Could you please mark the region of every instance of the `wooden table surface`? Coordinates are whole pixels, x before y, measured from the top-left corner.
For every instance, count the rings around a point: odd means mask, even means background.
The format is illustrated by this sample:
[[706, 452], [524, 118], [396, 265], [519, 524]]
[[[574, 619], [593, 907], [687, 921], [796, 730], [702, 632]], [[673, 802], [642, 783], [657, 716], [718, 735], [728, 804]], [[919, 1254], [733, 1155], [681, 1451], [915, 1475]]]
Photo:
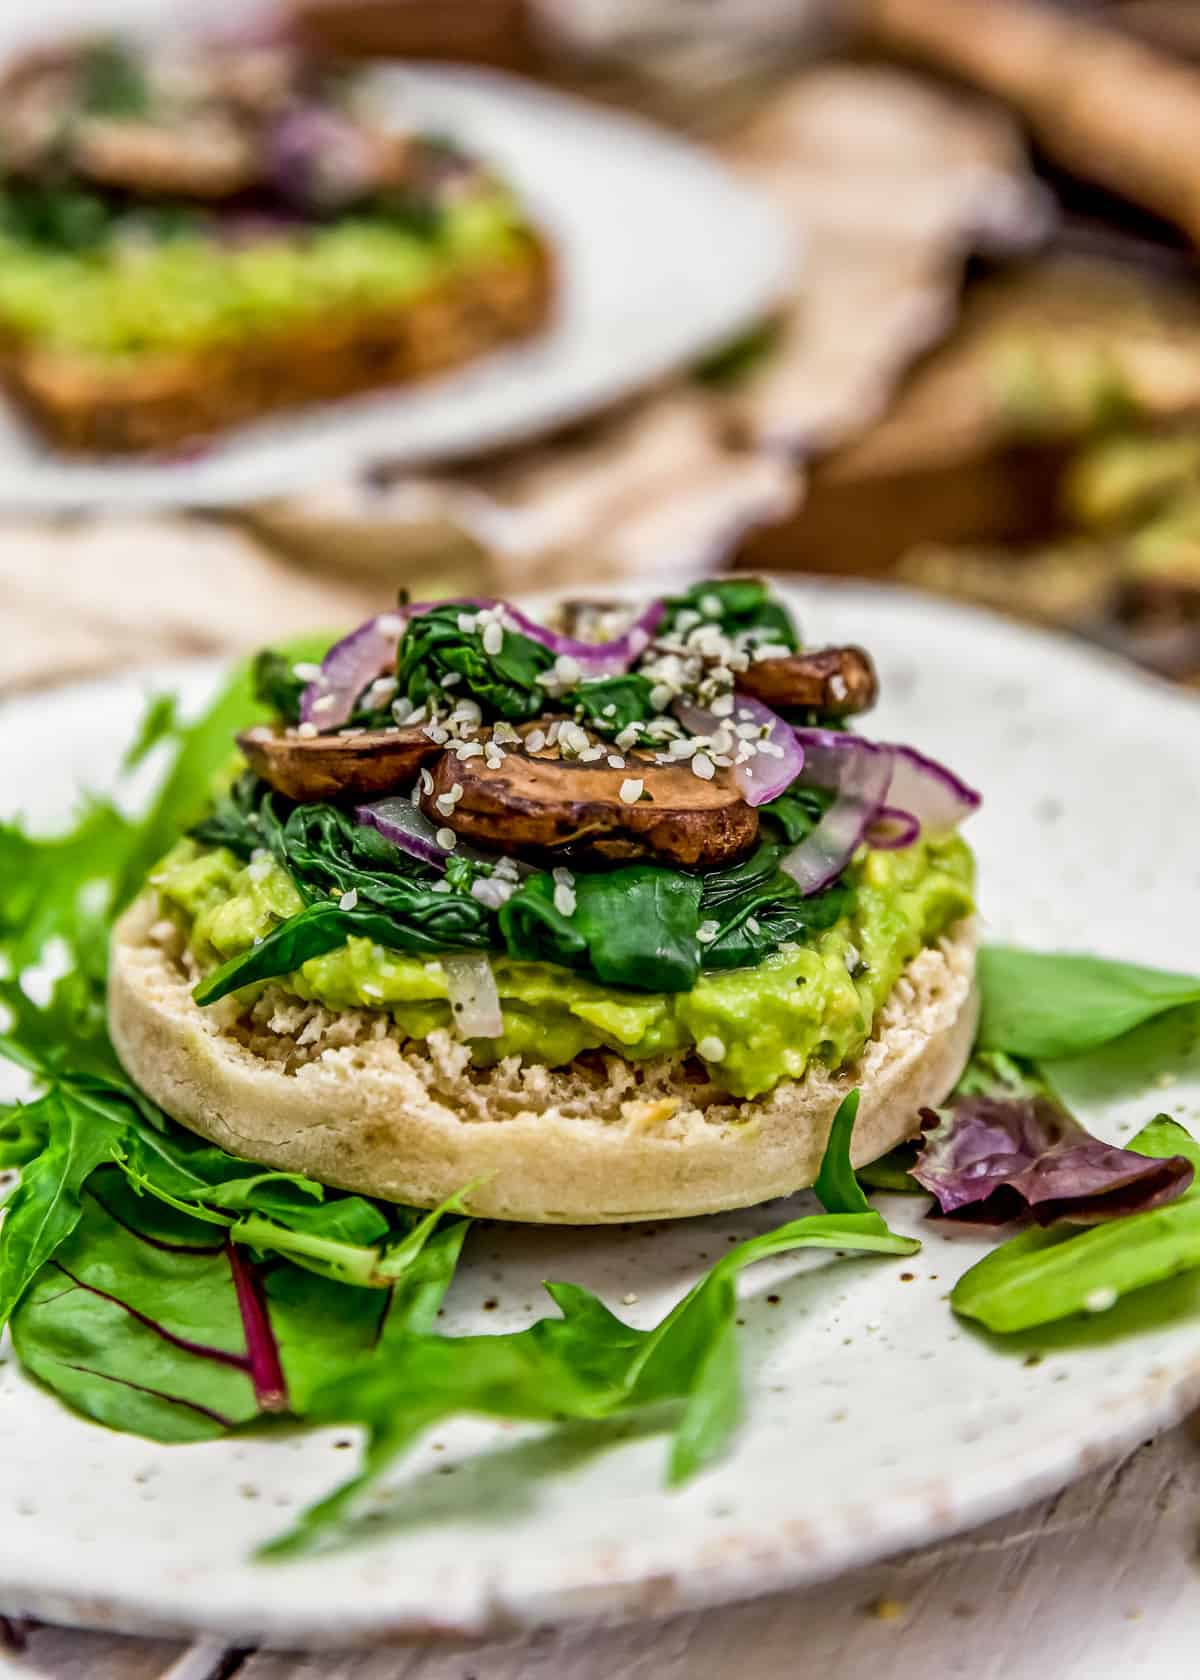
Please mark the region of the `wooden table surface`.
[[935, 1680], [962, 1675], [974, 1680], [1108, 1680], [1170, 1680], [1195, 1673], [1200, 1642], [1200, 1434], [1195, 1420], [1036, 1506], [965, 1535], [803, 1592], [653, 1623], [549, 1630], [501, 1645], [408, 1647], [340, 1655], [246, 1652], [208, 1641], [188, 1646], [41, 1627], [9, 1629], [8, 1655], [0, 1658], [0, 1676], [18, 1680], [532, 1680], [791, 1680], [810, 1675], [830, 1680]]

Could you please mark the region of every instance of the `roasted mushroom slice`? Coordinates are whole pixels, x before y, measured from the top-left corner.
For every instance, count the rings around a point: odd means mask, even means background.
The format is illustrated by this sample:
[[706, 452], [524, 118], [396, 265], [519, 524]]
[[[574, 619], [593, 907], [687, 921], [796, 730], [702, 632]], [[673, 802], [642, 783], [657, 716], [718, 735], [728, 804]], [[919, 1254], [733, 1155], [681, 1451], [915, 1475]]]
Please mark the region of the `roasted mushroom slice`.
[[754, 661], [737, 678], [737, 688], [774, 709], [802, 709], [842, 717], [869, 710], [875, 703], [879, 687], [873, 664], [865, 650], [855, 646], [829, 648]]
[[230, 121], [216, 116], [195, 118], [177, 128], [138, 118], [85, 118], [77, 124], [72, 140], [72, 161], [80, 173], [96, 183], [145, 195], [165, 194], [200, 200], [225, 200], [256, 185], [259, 166], [250, 139]]
[[395, 789], [407, 789], [415, 780], [420, 769], [444, 751], [417, 727], [306, 737], [292, 731], [282, 731], [263, 726], [240, 733], [237, 743], [253, 771], [285, 797], [304, 803], [339, 797], [369, 797]]
[[688, 868], [712, 868], [738, 860], [754, 845], [758, 832], [758, 813], [746, 804], [728, 772], [703, 781], [688, 766], [664, 766], [629, 755], [623, 768], [613, 769], [606, 763], [575, 763], [510, 748], [494, 770], [481, 755], [462, 760], [447, 752], [432, 769], [432, 787], [420, 799], [425, 814], [473, 842], [512, 851], [620, 861], [653, 858]]

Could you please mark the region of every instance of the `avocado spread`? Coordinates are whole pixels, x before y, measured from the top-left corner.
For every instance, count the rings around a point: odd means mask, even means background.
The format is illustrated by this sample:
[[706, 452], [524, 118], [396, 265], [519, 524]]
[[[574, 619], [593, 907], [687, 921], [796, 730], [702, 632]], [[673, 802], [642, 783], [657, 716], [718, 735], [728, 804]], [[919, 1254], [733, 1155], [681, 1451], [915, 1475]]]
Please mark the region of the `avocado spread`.
[[[905, 964], [972, 908], [973, 858], [963, 840], [952, 836], [894, 851], [862, 851], [846, 872], [855, 889], [853, 910], [806, 944], [785, 947], [754, 967], [705, 974], [691, 991], [671, 994], [642, 993], [604, 985], [554, 965], [495, 957], [492, 964], [503, 1011], [503, 1036], [472, 1044], [477, 1063], [516, 1054], [550, 1065], [564, 1064], [585, 1050], [605, 1048], [635, 1060], [681, 1049], [695, 1049], [716, 1081], [740, 1098], [761, 1095], [785, 1078], [801, 1078], [811, 1060], [837, 1067], [857, 1057]], [[303, 906], [287, 873], [264, 853], [245, 864], [229, 851], [186, 840], [172, 851], [151, 877], [167, 909], [184, 926], [193, 955], [206, 970], [250, 947]], [[353, 938], [276, 983], [298, 997], [338, 1009], [387, 1009], [404, 1035], [416, 1040], [452, 1024], [440, 962], [387, 950], [363, 938]]]
[[326, 225], [239, 242], [187, 231], [166, 238], [119, 238], [85, 251], [61, 250], [0, 232], [0, 332], [46, 349], [118, 359], [156, 351], [191, 351], [309, 320], [335, 319], [340, 308], [404, 303], [447, 277], [516, 258], [526, 250], [526, 224], [515, 200], [505, 190], [492, 187], [444, 208], [434, 233], [419, 232], [401, 221], [365, 214], [346, 216]]

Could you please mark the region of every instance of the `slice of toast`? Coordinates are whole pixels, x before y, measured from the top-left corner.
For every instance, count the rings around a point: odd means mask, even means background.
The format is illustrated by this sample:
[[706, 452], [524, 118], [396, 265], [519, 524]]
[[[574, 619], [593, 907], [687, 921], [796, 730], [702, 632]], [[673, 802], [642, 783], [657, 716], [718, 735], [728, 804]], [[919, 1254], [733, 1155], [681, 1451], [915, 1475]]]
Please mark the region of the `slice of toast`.
[[134, 454], [180, 451], [240, 424], [283, 410], [418, 380], [460, 366], [491, 350], [538, 332], [550, 316], [554, 295], [553, 253], [532, 229], [522, 234], [522, 249], [499, 262], [463, 270], [406, 302], [320, 317], [193, 350], [148, 353], [112, 361], [14, 339], [0, 343], [0, 381], [36, 427], [61, 449], [82, 454]]

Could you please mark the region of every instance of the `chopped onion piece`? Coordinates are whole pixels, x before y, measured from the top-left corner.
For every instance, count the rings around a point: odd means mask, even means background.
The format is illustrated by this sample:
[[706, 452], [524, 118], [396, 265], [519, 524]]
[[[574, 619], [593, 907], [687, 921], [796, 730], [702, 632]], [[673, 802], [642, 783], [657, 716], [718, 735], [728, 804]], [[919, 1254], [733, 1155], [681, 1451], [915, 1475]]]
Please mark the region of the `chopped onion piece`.
[[439, 959], [446, 978], [448, 996], [456, 1028], [463, 1038], [497, 1038], [503, 1033], [503, 1018], [495, 979], [488, 956], [483, 953], [464, 953], [443, 956]]
[[[672, 710], [689, 734], [710, 740], [723, 731], [731, 737], [730, 755], [734, 758], [733, 775], [746, 803], [754, 807], [767, 802], [786, 790], [804, 770], [805, 752], [796, 732], [763, 703], [737, 692], [734, 701], [734, 716], [722, 717], [707, 708], [679, 701]], [[761, 731], [757, 738], [745, 740], [737, 734], [734, 717], [739, 724], [753, 724]], [[739, 760], [743, 748], [751, 749], [748, 757]]]
[[893, 773], [894, 751], [851, 734], [813, 729], [795, 731], [805, 755], [804, 782], [808, 785], [832, 790], [837, 796], [816, 827], [782, 859], [779, 867], [797, 881], [806, 897], [825, 888], [841, 874], [864, 839], [871, 824], [881, 815]]

